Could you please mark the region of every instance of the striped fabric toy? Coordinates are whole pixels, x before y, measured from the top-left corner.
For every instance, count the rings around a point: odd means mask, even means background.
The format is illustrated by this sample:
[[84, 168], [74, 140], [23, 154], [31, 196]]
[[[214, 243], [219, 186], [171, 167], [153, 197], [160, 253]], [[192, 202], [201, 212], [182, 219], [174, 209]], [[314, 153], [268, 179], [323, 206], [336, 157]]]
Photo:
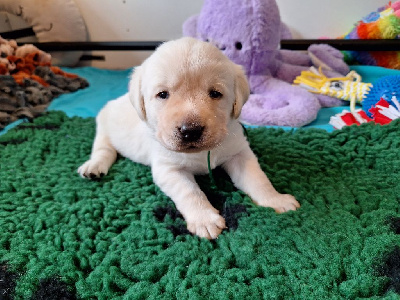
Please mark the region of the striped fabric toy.
[[326, 95], [340, 99], [350, 101], [350, 107], [351, 111], [355, 110], [356, 103], [360, 103], [371, 89], [372, 85], [371, 83], [363, 83], [359, 74], [354, 71], [352, 71], [344, 77], [329, 78], [323, 74], [322, 69], [316, 70], [313, 66], [307, 71], [302, 71], [300, 76], [299, 76], [294, 80], [294, 84], [302, 87], [313, 93]]
[[[334, 97], [344, 100], [350, 101], [350, 111], [344, 110], [340, 113], [330, 118], [330, 123], [334, 128], [338, 129], [354, 124], [359, 125], [364, 123], [373, 122], [383, 125], [391, 122], [392, 120], [400, 118], [400, 104], [396, 97], [400, 95], [400, 76], [386, 76], [381, 78], [373, 84], [361, 82], [361, 76], [352, 70], [346, 77], [328, 78], [323, 74], [321, 67], [318, 71], [313, 67], [308, 71], [304, 71], [294, 80], [294, 84], [298, 85], [313, 93], [317, 93]], [[356, 103], [362, 104], [362, 109], [356, 109]]]
[[384, 125], [388, 124], [393, 121], [400, 118], [400, 103], [394, 95], [390, 101], [390, 102], [383, 98], [382, 98], [369, 109], [370, 114], [371, 112], [371, 117], [368, 116], [364, 110], [358, 109], [352, 112], [345, 110], [343, 112], [331, 117], [329, 122], [333, 127], [337, 129], [341, 129], [346, 126], [354, 125], [359, 125], [364, 123], [373, 122], [377, 124]]

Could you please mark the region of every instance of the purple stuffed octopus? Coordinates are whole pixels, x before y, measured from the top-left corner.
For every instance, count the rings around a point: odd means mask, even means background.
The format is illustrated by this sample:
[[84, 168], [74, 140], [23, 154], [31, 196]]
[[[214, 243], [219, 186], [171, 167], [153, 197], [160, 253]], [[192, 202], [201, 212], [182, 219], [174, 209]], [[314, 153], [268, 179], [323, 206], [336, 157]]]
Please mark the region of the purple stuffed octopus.
[[322, 67], [326, 75], [330, 77], [347, 75], [349, 68], [343, 61], [343, 56], [341, 52], [325, 44], [311, 45], [306, 53], [279, 49], [281, 37], [289, 35], [285, 26], [281, 21], [278, 6], [274, 0], [231, 1], [224, 0], [205, 0], [200, 14], [189, 18], [183, 25], [183, 35], [191, 36], [214, 44], [220, 49], [234, 62], [243, 66], [247, 74], [251, 90], [249, 99], [242, 109], [241, 120], [247, 124], [264, 125], [291, 126], [296, 127], [306, 125], [315, 119], [321, 107], [340, 105], [344, 103], [337, 99], [326, 96], [313, 94], [298, 86], [292, 86], [293, 81], [303, 70], [307, 70], [311, 66]]

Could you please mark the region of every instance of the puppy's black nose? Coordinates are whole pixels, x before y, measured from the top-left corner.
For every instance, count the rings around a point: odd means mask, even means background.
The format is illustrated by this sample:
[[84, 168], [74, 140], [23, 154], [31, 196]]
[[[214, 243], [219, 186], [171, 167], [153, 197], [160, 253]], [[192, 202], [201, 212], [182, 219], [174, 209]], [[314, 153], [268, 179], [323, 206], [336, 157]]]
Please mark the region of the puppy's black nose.
[[197, 124], [184, 124], [180, 127], [178, 127], [178, 130], [180, 134], [182, 141], [187, 142], [195, 142], [199, 140], [204, 130], [204, 126], [201, 126]]

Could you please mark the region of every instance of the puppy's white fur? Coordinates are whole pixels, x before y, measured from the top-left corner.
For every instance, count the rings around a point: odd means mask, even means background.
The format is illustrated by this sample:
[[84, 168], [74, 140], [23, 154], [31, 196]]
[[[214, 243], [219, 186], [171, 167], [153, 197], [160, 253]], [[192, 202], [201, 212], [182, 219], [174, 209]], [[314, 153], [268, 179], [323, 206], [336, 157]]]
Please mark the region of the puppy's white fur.
[[230, 176], [235, 186], [249, 195], [255, 203], [261, 206], [274, 208], [278, 212], [295, 210], [300, 206], [293, 196], [279, 193], [275, 190], [259, 165], [257, 159], [251, 150], [238, 120], [242, 107], [249, 95], [249, 88], [243, 69], [229, 60], [216, 48], [210, 44], [190, 38], [183, 38], [162, 44], [140, 67], [135, 69], [130, 82], [129, 93], [106, 104], [97, 117], [97, 129], [91, 156], [78, 170], [81, 176], [90, 178], [99, 177], [106, 174], [116, 158], [118, 153], [136, 162], [151, 166], [153, 178], [162, 191], [172, 199], [186, 221], [188, 230], [194, 234], [210, 239], [217, 238], [225, 226], [225, 220], [209, 202], [195, 181], [194, 175], [208, 173], [207, 154], [211, 150], [211, 167], [222, 166]]

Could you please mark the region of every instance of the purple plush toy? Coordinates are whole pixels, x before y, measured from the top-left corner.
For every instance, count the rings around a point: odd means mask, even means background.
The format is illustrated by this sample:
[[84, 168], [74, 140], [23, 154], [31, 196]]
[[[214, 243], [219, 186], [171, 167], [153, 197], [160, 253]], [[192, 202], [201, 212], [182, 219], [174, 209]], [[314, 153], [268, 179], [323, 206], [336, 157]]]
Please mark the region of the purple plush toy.
[[343, 104], [340, 100], [326, 96], [312, 94], [300, 87], [291, 84], [300, 73], [313, 65], [318, 67], [322, 66], [327, 76], [343, 76], [349, 72], [349, 68], [344, 62], [341, 52], [327, 45], [313, 45], [309, 47], [308, 53], [284, 50], [279, 50], [281, 36], [287, 37], [288, 33], [286, 27], [281, 23], [279, 11], [276, 2], [272, 0], [233, 1], [221, 0], [205, 0], [200, 14], [190, 18], [183, 24], [183, 34], [213, 43], [227, 55], [232, 61], [243, 66], [247, 74], [251, 90], [251, 94], [249, 99], [242, 109], [241, 120], [246, 123], [259, 125], [302, 126], [314, 120], [321, 106], [334, 106]]

